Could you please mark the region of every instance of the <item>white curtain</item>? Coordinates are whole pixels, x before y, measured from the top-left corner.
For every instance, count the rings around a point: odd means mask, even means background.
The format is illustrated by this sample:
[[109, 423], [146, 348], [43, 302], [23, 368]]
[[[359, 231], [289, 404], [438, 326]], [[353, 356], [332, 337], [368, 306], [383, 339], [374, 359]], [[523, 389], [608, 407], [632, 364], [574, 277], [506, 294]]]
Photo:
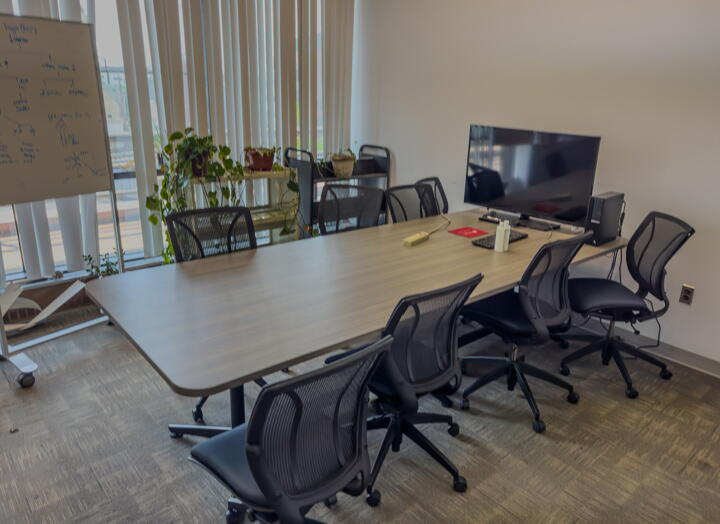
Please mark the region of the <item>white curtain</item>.
[[[116, 0], [126, 82], [143, 242], [145, 256], [158, 255], [162, 248], [161, 230], [148, 222], [144, 201], [156, 181], [156, 159], [149, 97], [148, 70], [150, 65], [158, 108], [158, 132], [163, 142], [171, 132], [190, 126], [200, 135], [212, 133], [217, 143], [226, 143], [240, 160], [244, 146], [299, 146], [312, 152], [329, 154], [349, 146], [351, 78], [354, 0]], [[68, 269], [82, 269], [82, 254], [98, 254], [98, 226], [95, 194], [55, 200]], [[51, 276], [55, 270], [45, 201], [14, 206], [27, 277]], [[80, 0], [0, 0], [0, 12], [12, 12], [15, 3], [19, 14], [78, 20], [82, 17]], [[88, 17], [93, 17], [95, 0], [87, 0]], [[0, 259], [0, 285], [4, 279], [3, 263]], [[149, 52], [150, 64], [146, 60], [146, 48]]]
[[[165, 134], [189, 125], [202, 134], [211, 133], [217, 142], [228, 144], [239, 159], [244, 146], [300, 146], [318, 154], [319, 133], [324, 133], [324, 151], [332, 152], [349, 146], [351, 72], [354, 0], [180, 0], [144, 0], [149, 29], [154, 78], [160, 107], [160, 128]], [[322, 130], [318, 125], [320, 108], [326, 114]], [[180, 25], [183, 29], [184, 48], [181, 48]], [[183, 119], [186, 98], [189, 116]], [[319, 68], [319, 54], [323, 67]]]
[[146, 197], [153, 192], [157, 177], [157, 171], [148, 82], [148, 70], [145, 55], [145, 48], [141, 10], [138, 1], [117, 0], [118, 25], [120, 30], [130, 123], [139, 203], [140, 219], [144, 253], [146, 257], [157, 256], [162, 250], [162, 231], [157, 227], [153, 227], [148, 220], [148, 212], [145, 206]]
[[324, 0], [323, 23], [323, 84], [324, 106], [324, 150], [326, 155], [334, 153], [349, 147], [350, 133], [350, 113], [352, 62], [352, 51], [354, 16], [354, 1], [336, 0]]
[[[98, 238], [96, 196], [92, 194], [55, 200], [66, 263], [68, 270], [74, 271], [84, 269], [83, 254], [92, 254], [97, 258], [98, 246]], [[55, 267], [45, 200], [31, 203], [16, 204], [14, 208], [18, 236], [22, 252], [26, 276], [31, 279], [54, 276]], [[67, 20], [82, 21], [82, 12], [79, 0], [17, 0], [15, 10], [11, 0], [0, 0], [0, 12]], [[0, 285], [4, 285], [5, 279], [2, 260], [0, 260]]]

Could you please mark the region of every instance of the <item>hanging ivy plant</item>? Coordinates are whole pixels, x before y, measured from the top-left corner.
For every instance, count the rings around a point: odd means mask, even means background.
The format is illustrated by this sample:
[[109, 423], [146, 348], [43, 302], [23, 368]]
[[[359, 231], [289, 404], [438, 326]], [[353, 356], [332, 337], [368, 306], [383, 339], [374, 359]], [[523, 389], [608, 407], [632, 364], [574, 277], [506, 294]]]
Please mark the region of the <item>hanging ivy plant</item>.
[[[215, 145], [212, 136], [198, 136], [191, 127], [171, 134], [161, 153], [161, 170], [162, 178], [159, 184], [154, 184], [154, 192], [146, 198], [146, 208], [152, 212], [147, 218], [153, 225], [159, 225], [170, 214], [188, 209], [187, 194], [193, 179], [201, 179], [201, 183], [196, 184], [201, 188], [208, 206], [212, 207], [241, 205], [241, 194], [237, 192], [238, 185], [245, 180], [245, 171], [241, 163], [232, 159], [230, 147], [223, 145]], [[290, 208], [281, 203], [284, 222], [281, 234], [289, 234], [295, 231], [294, 226], [297, 213], [297, 206]], [[174, 255], [168, 232], [165, 232], [166, 241], [162, 256], [165, 263], [172, 262]], [[287, 186], [290, 192], [299, 193], [295, 171], [291, 170]], [[219, 190], [208, 190], [206, 183], [218, 182]], [[277, 164], [272, 164], [272, 171], [280, 171], [284, 168]], [[280, 201], [285, 202], [285, 193]]]

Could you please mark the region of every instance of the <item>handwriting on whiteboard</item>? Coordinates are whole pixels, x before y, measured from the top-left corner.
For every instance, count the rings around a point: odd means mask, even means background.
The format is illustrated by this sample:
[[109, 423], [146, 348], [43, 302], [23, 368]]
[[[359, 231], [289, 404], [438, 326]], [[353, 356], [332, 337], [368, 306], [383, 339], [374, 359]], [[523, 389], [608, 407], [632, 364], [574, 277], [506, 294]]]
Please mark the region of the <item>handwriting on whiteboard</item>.
[[[62, 27], [51, 22], [23, 18], [15, 19], [3, 16], [3, 21], [0, 25], [0, 101], [0, 178], [5, 173], [15, 176], [16, 169], [27, 168], [37, 165], [37, 169], [52, 167], [62, 181], [108, 176], [108, 162], [104, 139], [103, 121], [94, 60], [87, 60], [91, 47], [83, 55], [78, 53], [77, 45], [52, 45], [52, 41], [61, 37], [52, 31]], [[89, 100], [96, 101], [97, 107], [88, 107]], [[73, 27], [79, 33], [87, 28]], [[62, 30], [71, 31], [70, 26], [63, 26]]]

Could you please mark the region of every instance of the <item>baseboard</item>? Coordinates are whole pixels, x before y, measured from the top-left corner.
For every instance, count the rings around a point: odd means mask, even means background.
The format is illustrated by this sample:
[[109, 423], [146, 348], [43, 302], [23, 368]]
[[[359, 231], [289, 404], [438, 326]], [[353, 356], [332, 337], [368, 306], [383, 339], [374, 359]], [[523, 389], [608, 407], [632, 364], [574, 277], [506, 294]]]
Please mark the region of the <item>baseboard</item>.
[[[720, 379], [720, 362], [661, 341], [658, 347], [654, 348], [645, 348], [645, 351], [668, 361], [676, 363]], [[632, 332], [621, 328], [618, 323], [617, 329], [622, 329], [622, 337], [629, 342], [635, 345], [651, 345], [656, 343], [657, 341], [643, 335], [636, 335]], [[597, 320], [590, 320], [586, 325], [580, 328], [591, 332], [603, 333], [604, 329]]]

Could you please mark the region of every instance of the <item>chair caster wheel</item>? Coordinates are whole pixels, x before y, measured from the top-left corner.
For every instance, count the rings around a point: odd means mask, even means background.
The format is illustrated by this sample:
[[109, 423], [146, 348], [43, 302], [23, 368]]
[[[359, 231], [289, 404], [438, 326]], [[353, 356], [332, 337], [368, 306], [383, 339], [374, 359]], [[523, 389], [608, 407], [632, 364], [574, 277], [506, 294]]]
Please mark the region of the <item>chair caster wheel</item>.
[[179, 433], [171, 431], [170, 433], [170, 437], [173, 439], [178, 439], [183, 437], [184, 435], [181, 433]]
[[573, 391], [569, 393], [567, 397], [567, 401], [572, 404], [576, 404], [579, 402], [579, 398], [578, 394], [574, 391]]
[[232, 510], [227, 510], [226, 515], [226, 524], [241, 524], [245, 521], [246, 513], [247, 512], [243, 511], [234, 509]]
[[541, 419], [535, 419], [533, 422], [533, 430], [537, 433], [542, 433], [545, 431], [546, 427], [544, 423]]
[[453, 485], [453, 487], [454, 491], [459, 492], [461, 493], [466, 491], [467, 489], [467, 482], [465, 478], [461, 476], [458, 477], [458, 478], [454, 480]]
[[204, 415], [201, 408], [200, 408], [195, 407], [192, 411], [192, 415], [194, 422], [199, 424], [204, 423]]
[[660, 371], [660, 377], [664, 380], [669, 380], [673, 375], [672, 371], [671, 373], [667, 368], [665, 368]]
[[567, 366], [563, 365], [560, 368], [560, 374], [564, 376], [569, 376], [570, 374], [570, 370]]
[[325, 506], [329, 508], [333, 507], [334, 506], [338, 503], [338, 500], [336, 496], [334, 496], [327, 498], [324, 502]]
[[467, 398], [463, 398], [461, 401], [460, 406], [462, 410], [469, 410], [470, 404], [469, 406], [469, 401]]
[[639, 394], [637, 390], [631, 387], [625, 390], [625, 393], [628, 398], [633, 399], [637, 398]]
[[380, 504], [381, 500], [381, 495], [379, 491], [375, 490], [374, 490], [366, 497], [366, 501], [369, 506], [374, 507], [378, 506]]
[[459, 435], [460, 431], [459, 425], [457, 423], [453, 423], [448, 427], [448, 432], [451, 436], [456, 437]]
[[20, 373], [16, 379], [17, 383], [24, 389], [29, 388], [33, 386], [35, 382], [35, 376], [31, 373]]

